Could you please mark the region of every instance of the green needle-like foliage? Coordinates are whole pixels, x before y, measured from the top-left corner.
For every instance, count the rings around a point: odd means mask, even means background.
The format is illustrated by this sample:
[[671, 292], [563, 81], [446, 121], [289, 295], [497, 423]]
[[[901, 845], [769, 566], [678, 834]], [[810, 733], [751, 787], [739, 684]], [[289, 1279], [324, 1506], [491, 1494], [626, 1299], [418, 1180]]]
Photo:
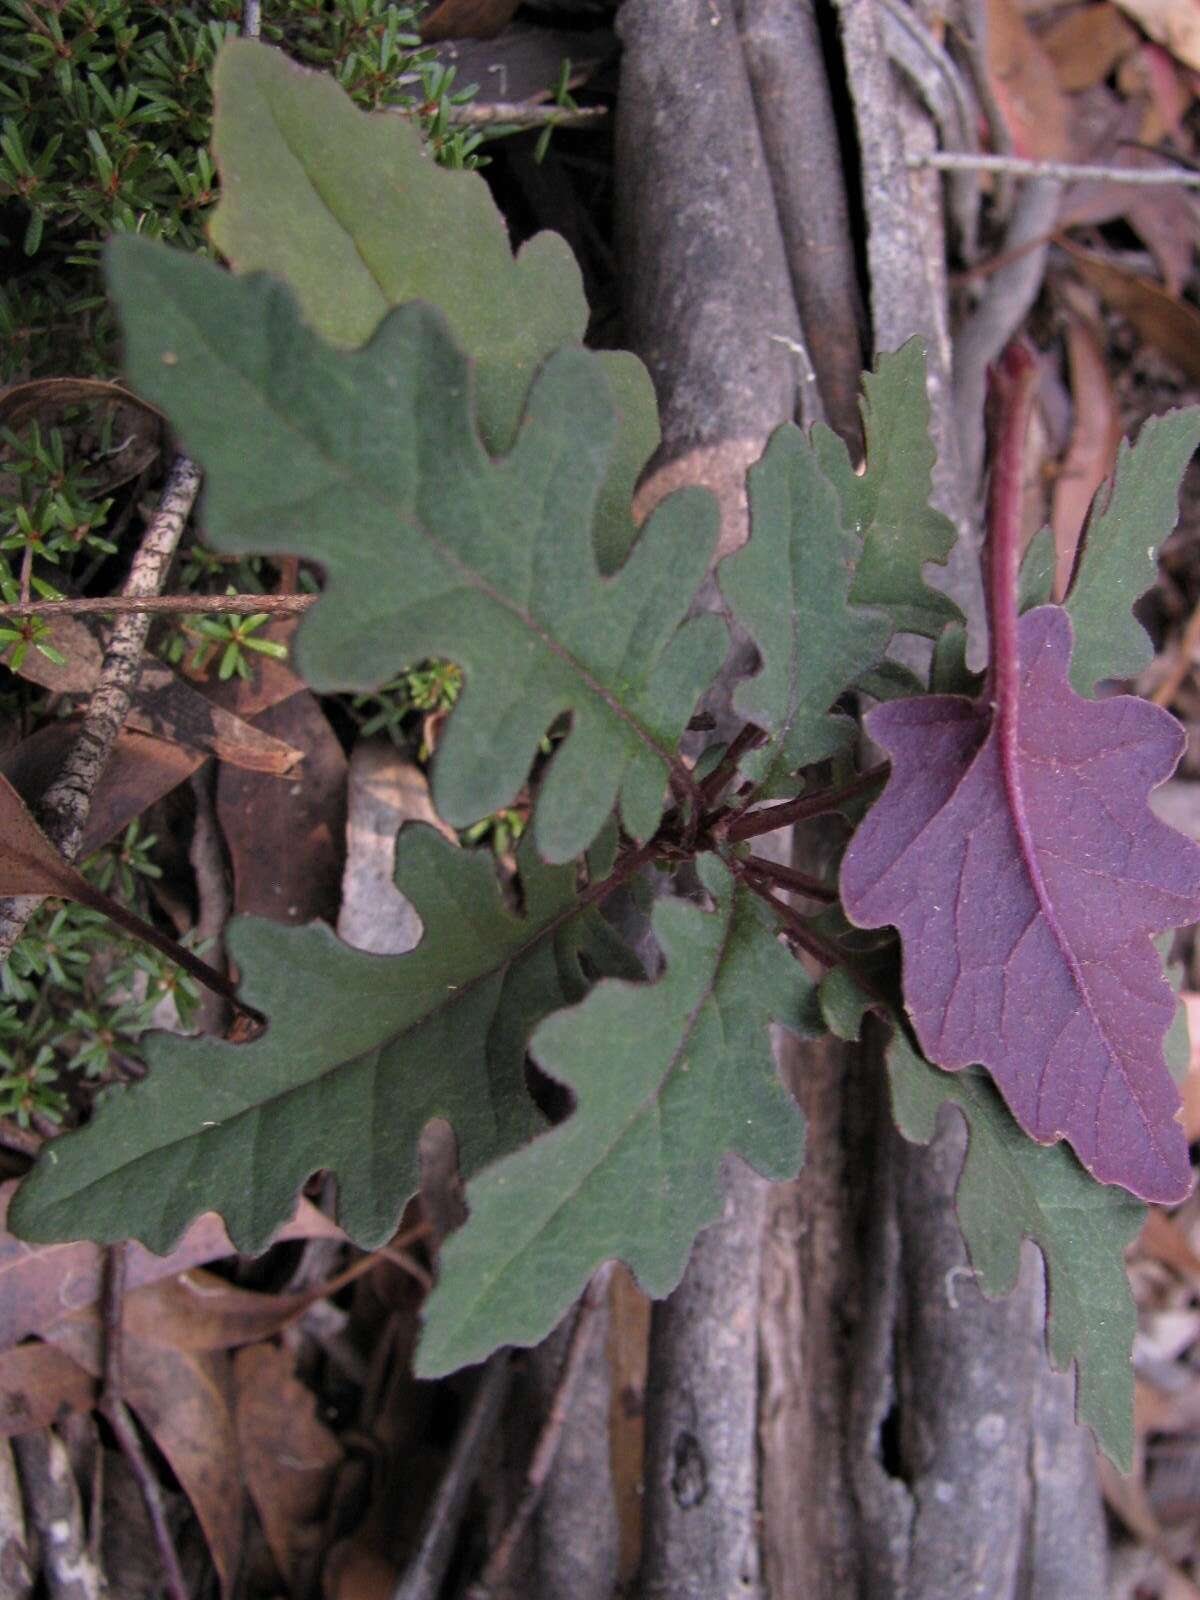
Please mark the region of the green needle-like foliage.
[[637, 966], [596, 912], [577, 903], [574, 868], [547, 868], [525, 847], [520, 858], [525, 915], [516, 915], [505, 906], [489, 853], [461, 852], [430, 828], [410, 824], [398, 836], [396, 877], [423, 920], [424, 938], [411, 954], [384, 957], [353, 950], [320, 923], [294, 929], [246, 917], [230, 927], [230, 950], [242, 973], [241, 995], [269, 1018], [265, 1033], [246, 1045], [153, 1034], [146, 1052], [152, 1071], [143, 1083], [105, 1095], [88, 1126], [57, 1141], [13, 1202], [10, 1224], [28, 1238], [139, 1239], [165, 1254], [199, 1212], [217, 1208], [239, 1250], [259, 1252], [292, 1211], [300, 1184], [320, 1167], [338, 1176], [338, 1218], [356, 1241], [367, 1247], [387, 1240], [417, 1182], [417, 1141], [428, 1120], [445, 1116], [455, 1131], [464, 1173], [520, 1145], [540, 1124], [522, 1078], [525, 1038], [541, 1017], [587, 992], [581, 954], [593, 972], [633, 973]]
[[682, 491], [658, 507], [619, 573], [604, 579], [594, 553], [593, 516], [617, 424], [602, 365], [586, 351], [566, 349], [549, 359], [534, 384], [516, 445], [503, 461], [487, 456], [475, 427], [469, 366], [437, 312], [418, 302], [392, 312], [362, 351], [336, 351], [306, 328], [287, 289], [262, 275], [237, 279], [202, 261], [132, 238], [112, 245], [109, 276], [125, 325], [127, 366], [133, 385], [165, 410], [206, 473], [205, 526], [209, 543], [227, 552], [293, 553], [320, 562], [328, 575], [325, 596], [303, 626], [296, 656], [309, 683], [321, 689], [370, 689], [422, 658], [449, 658], [462, 669], [464, 686], [434, 768], [434, 803], [447, 822], [463, 827], [512, 803], [550, 726], [567, 711], [573, 719], [543, 786], [534, 827], [546, 859], [565, 862], [590, 844], [620, 796], [622, 821], [635, 839], [652, 835], [661, 817], [670, 772], [687, 782], [674, 753], [687, 721], [726, 653], [726, 628], [713, 614], [682, 621], [709, 562], [717, 531], [716, 503], [702, 491]]
[[542, 1068], [572, 1089], [578, 1104], [569, 1120], [484, 1172], [467, 1189], [471, 1218], [444, 1248], [438, 1287], [430, 1301], [417, 1370], [430, 1377], [485, 1357], [498, 1343], [532, 1344], [550, 1331], [599, 1265], [613, 1257], [626, 1261], [649, 1294], [664, 1296], [679, 1282], [696, 1233], [720, 1214], [720, 1161], [731, 1151], [773, 1180], [795, 1176], [803, 1153], [803, 1117], [778, 1077], [770, 1047], [769, 1022], [778, 1021], [802, 1036], [820, 1031], [810, 983], [779, 943], [758, 901], [735, 885], [718, 857], [706, 856], [699, 869], [716, 906], [710, 911], [679, 900], [659, 901], [652, 922], [666, 959], [666, 973], [653, 985], [601, 982], [582, 1005], [546, 1020], [531, 1038], [531, 1052]]

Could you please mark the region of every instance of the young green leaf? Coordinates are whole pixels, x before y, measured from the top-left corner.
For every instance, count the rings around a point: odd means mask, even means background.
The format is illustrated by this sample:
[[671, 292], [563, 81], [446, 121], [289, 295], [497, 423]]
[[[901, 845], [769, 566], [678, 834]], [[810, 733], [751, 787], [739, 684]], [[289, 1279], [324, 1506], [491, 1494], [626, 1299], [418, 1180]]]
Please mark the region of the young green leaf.
[[929, 504], [936, 453], [929, 431], [930, 406], [926, 389], [924, 350], [916, 337], [893, 354], [881, 354], [875, 373], [865, 373], [863, 411], [867, 470], [857, 476], [842, 440], [823, 424], [813, 428], [812, 441], [820, 466], [841, 496], [843, 526], [863, 545], [850, 593], [852, 603], [883, 609], [895, 629], [936, 639], [947, 623], [963, 620], [954, 602], [924, 582], [925, 563], [945, 564], [956, 538], [952, 522]]
[[[210, 225], [213, 241], [238, 272], [266, 270], [290, 282], [309, 326], [333, 344], [355, 347], [369, 339], [388, 310], [416, 298], [442, 309], [459, 345], [475, 361], [476, 415], [484, 445], [494, 455], [510, 450], [537, 367], [557, 348], [582, 341], [588, 315], [579, 268], [560, 236], [541, 232], [513, 258], [504, 221], [480, 175], [439, 168], [427, 157], [417, 130], [394, 112], [362, 113], [328, 73], [302, 70], [279, 51], [251, 40], [231, 40], [221, 49], [214, 71], [214, 151], [221, 176], [221, 197]], [[620, 429], [601, 492], [595, 534], [602, 569], [611, 572], [625, 556], [634, 537], [629, 505], [637, 478], [659, 439], [653, 385], [642, 363], [626, 352], [600, 355], [619, 410]]]
[[1047, 1346], [1058, 1371], [1076, 1361], [1077, 1418], [1091, 1427], [1101, 1447], [1122, 1472], [1132, 1468], [1133, 1377], [1130, 1351], [1137, 1321], [1122, 1258], [1145, 1218], [1144, 1208], [1120, 1189], [1096, 1184], [1063, 1146], [1037, 1146], [1020, 1131], [989, 1082], [976, 1072], [944, 1073], [924, 1061], [897, 1027], [887, 1053], [894, 1117], [903, 1136], [927, 1144], [935, 1133], [939, 1109], [945, 1102], [955, 1105], [966, 1121], [970, 1142], [957, 1189], [956, 1206], [970, 1258], [984, 1292], [994, 1299], [1009, 1293], [1017, 1280], [1022, 1239], [1033, 1239], [1045, 1258], [1047, 1277]]
[[683, 622], [690, 599], [705, 575], [717, 532], [716, 502], [701, 490], [682, 490], [656, 509], [620, 572], [603, 579], [593, 549], [591, 518], [616, 427], [611, 400], [598, 359], [581, 349], [558, 352], [535, 381], [516, 445], [503, 461], [489, 458], [474, 427], [469, 365], [433, 309], [417, 302], [393, 311], [361, 352], [334, 351], [304, 327], [289, 290], [265, 277], [235, 278], [211, 265], [133, 237], [112, 244], [109, 275], [126, 327], [126, 365], [135, 387], [160, 401], [205, 472], [205, 528], [210, 544], [230, 552], [291, 552], [323, 563], [327, 592], [302, 625], [296, 655], [306, 680], [319, 690], [374, 688], [402, 666], [426, 657], [450, 658], [463, 670], [464, 687], [439, 749], [432, 790], [438, 812], [453, 826], [467, 826], [513, 802], [551, 724], [568, 711], [573, 718], [543, 785], [534, 828], [545, 858], [564, 862], [588, 847], [618, 799], [627, 833], [645, 840], [659, 823], [669, 776], [686, 791], [691, 781], [675, 750], [695, 704], [725, 657], [726, 629], [711, 613]]
[[1150, 640], [1132, 612], [1132, 604], [1153, 584], [1159, 548], [1174, 526], [1177, 517], [1179, 489], [1184, 472], [1200, 441], [1200, 407], [1191, 407], [1145, 421], [1136, 444], [1121, 443], [1112, 482], [1100, 491], [1089, 518], [1071, 585], [1064, 604], [1074, 626], [1075, 644], [1070, 681], [1078, 694], [1091, 695], [1102, 678], [1135, 678], [1153, 657]]
[[519, 855], [526, 912], [521, 917], [506, 908], [489, 854], [460, 851], [434, 830], [414, 823], [401, 830], [396, 849], [396, 879], [425, 925], [421, 943], [409, 954], [383, 958], [351, 949], [320, 923], [294, 929], [247, 917], [230, 925], [229, 948], [242, 974], [242, 996], [269, 1017], [267, 1031], [248, 1044], [156, 1034], [147, 1041], [150, 1074], [142, 1083], [106, 1094], [88, 1126], [56, 1141], [13, 1201], [10, 1226], [26, 1239], [111, 1241], [134, 1237], [166, 1253], [199, 1212], [220, 1211], [238, 1250], [259, 1251], [294, 1207], [297, 1189], [313, 1171], [326, 1167], [338, 1176], [338, 1219], [357, 1243], [372, 1247], [388, 1238], [417, 1182], [416, 1147], [422, 1128], [434, 1116], [451, 1121], [466, 1173], [520, 1144], [539, 1124], [522, 1079], [526, 1037], [541, 1017], [586, 993], [581, 954], [594, 971], [633, 973], [633, 961], [593, 908], [580, 909], [573, 868], [544, 868], [529, 847]]
[[843, 751], [857, 734], [853, 720], [830, 714], [830, 707], [842, 692], [880, 663], [894, 627], [886, 613], [848, 604], [857, 542], [842, 528], [838, 496], [818, 465], [812, 448], [798, 429], [788, 424], [775, 432], [764, 454], [748, 475], [752, 535], [747, 544], [720, 564], [717, 580], [735, 619], [756, 643], [763, 663], [759, 673], [736, 689], [733, 703], [740, 714], [771, 734], [768, 743], [741, 762], [742, 769], [764, 784], [764, 796], [778, 791], [780, 781], [801, 767]]
[[416, 1370], [431, 1377], [481, 1359], [500, 1344], [532, 1345], [552, 1328], [598, 1266], [614, 1256], [627, 1262], [648, 1292], [661, 1297], [677, 1285], [696, 1233], [719, 1214], [721, 1158], [735, 1152], [765, 1176], [780, 1179], [795, 1175], [802, 1157], [803, 1120], [774, 1069], [767, 1024], [774, 1019], [802, 1035], [814, 1032], [813, 990], [798, 965], [783, 949], [759, 902], [733, 882], [717, 857], [705, 856], [700, 873], [716, 904], [710, 912], [678, 899], [658, 902], [652, 926], [666, 957], [666, 973], [652, 985], [601, 982], [583, 1005], [551, 1016], [534, 1034], [529, 1049], [541, 1067], [573, 1090], [577, 1108], [563, 1124], [481, 1173], [468, 1188], [471, 1219], [443, 1248], [439, 1283], [430, 1301]]

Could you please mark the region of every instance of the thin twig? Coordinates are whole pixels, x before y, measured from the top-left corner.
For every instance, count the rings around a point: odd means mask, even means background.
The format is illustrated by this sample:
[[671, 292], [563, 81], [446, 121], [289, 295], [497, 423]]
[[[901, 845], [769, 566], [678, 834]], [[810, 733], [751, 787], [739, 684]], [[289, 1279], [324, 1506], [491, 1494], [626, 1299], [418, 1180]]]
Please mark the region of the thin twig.
[[[78, 855], [93, 795], [128, 712], [150, 623], [148, 615], [140, 614], [122, 618], [114, 628], [79, 731], [63, 765], [38, 808], [44, 830], [69, 863]], [[172, 463], [158, 507], [133, 558], [123, 594], [128, 599], [144, 599], [161, 589], [202, 480], [199, 468], [182, 454]], [[0, 962], [9, 955], [26, 922], [43, 897], [26, 895], [0, 898]]]
[[838, 898], [836, 889], [813, 876], [788, 865], [752, 855], [742, 859], [742, 866], [748, 876], [752, 876], [810, 898], [826, 903], [834, 903]]
[[159, 1484], [144, 1449], [134, 1421], [123, 1400], [124, 1304], [127, 1257], [125, 1244], [119, 1244], [108, 1248], [103, 1314], [104, 1353], [103, 1382], [99, 1410], [111, 1427], [142, 1495], [162, 1567], [166, 1590], [170, 1600], [190, 1600], [170, 1530]]
[[479, 1381], [450, 1459], [426, 1518], [420, 1545], [392, 1594], [392, 1600], [436, 1600], [452, 1558], [469, 1492], [480, 1470], [483, 1451], [499, 1423], [511, 1381], [511, 1353], [503, 1349], [491, 1358]]
[[447, 119], [451, 125], [474, 127], [485, 126], [500, 126], [520, 128], [565, 127], [586, 125], [608, 115], [606, 106], [571, 107], [523, 102], [493, 102], [482, 104], [471, 104], [449, 107]]
[[511, 1520], [491, 1553], [480, 1577], [468, 1590], [468, 1600], [490, 1600], [504, 1580], [518, 1545], [540, 1501], [562, 1437], [577, 1385], [596, 1334], [598, 1314], [606, 1299], [613, 1266], [611, 1262], [601, 1267], [593, 1276], [580, 1302], [559, 1378], [527, 1471], [525, 1488]]
[[87, 597], [0, 604], [0, 616], [39, 616], [109, 614], [120, 616], [195, 614], [259, 614], [289, 615], [305, 612], [319, 599], [319, 595], [269, 594], [242, 594], [209, 596], [187, 595], [132, 597]]
[[963, 152], [942, 151], [906, 157], [909, 168], [933, 168], [949, 172], [978, 171], [1032, 179], [1043, 178], [1068, 182], [1094, 180], [1138, 186], [1176, 186], [1200, 189], [1200, 173], [1181, 168], [1143, 168], [1029, 159], [1014, 156]]
[[868, 792], [890, 774], [890, 763], [884, 763], [863, 773], [839, 788], [822, 790], [787, 802], [738, 815], [733, 821], [716, 824], [712, 830], [715, 835], [734, 843], [774, 831], [779, 828], [837, 810], [844, 804]]
[[712, 804], [736, 774], [740, 758], [749, 751], [764, 743], [767, 737], [764, 731], [751, 724], [746, 724], [730, 743], [719, 763], [700, 784], [700, 792], [705, 804]]
[[845, 958], [837, 949], [812, 930], [798, 912], [771, 892], [763, 879], [752, 873], [741, 870], [739, 864], [733, 868], [737, 876], [742, 878], [748, 888], [780, 918], [787, 939], [830, 970], [845, 965]]

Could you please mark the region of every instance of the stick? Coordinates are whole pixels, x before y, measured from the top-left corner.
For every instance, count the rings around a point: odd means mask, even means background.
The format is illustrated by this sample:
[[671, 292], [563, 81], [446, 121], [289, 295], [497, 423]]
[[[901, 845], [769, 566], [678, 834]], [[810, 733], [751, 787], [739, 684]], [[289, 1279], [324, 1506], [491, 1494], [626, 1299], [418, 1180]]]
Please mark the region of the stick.
[[731, 821], [714, 825], [713, 836], [723, 835], [732, 844], [836, 810], [843, 804], [867, 792], [890, 773], [890, 763], [884, 763], [863, 773], [839, 788], [823, 790], [792, 800], [737, 816]]
[[785, 864], [772, 861], [762, 857], [752, 855], [744, 858], [742, 865], [747, 875], [815, 900], [831, 904], [837, 900], [837, 890], [816, 877]]
[[190, 1600], [173, 1541], [158, 1481], [148, 1460], [135, 1424], [123, 1400], [123, 1319], [127, 1258], [125, 1244], [117, 1244], [106, 1251], [107, 1267], [103, 1311], [104, 1353], [103, 1386], [98, 1410], [111, 1426], [141, 1493], [151, 1525], [162, 1568], [169, 1600]]
[[475, 127], [510, 127], [526, 129], [549, 127], [566, 127], [587, 125], [608, 115], [606, 106], [578, 107], [565, 107], [552, 104], [534, 104], [526, 102], [493, 102], [485, 104], [471, 104], [448, 107], [447, 121], [452, 125]]
[[950, 172], [975, 171], [1007, 175], [1027, 179], [1044, 178], [1067, 182], [1094, 180], [1138, 186], [1179, 186], [1189, 188], [1200, 188], [1200, 173], [1182, 168], [1144, 168], [1028, 159], [1014, 156], [945, 151], [906, 157], [906, 164], [911, 168], [930, 168]]
[[39, 616], [109, 614], [120, 616], [195, 614], [232, 614], [241, 615], [263, 613], [282, 615], [303, 613], [319, 599], [320, 595], [268, 594], [235, 594], [218, 596], [186, 595], [133, 597], [129, 596], [88, 598], [84, 597], [0, 604], [0, 616]]
[[593, 1276], [580, 1302], [558, 1383], [536, 1444], [526, 1477], [526, 1485], [512, 1518], [491, 1554], [479, 1579], [468, 1591], [468, 1600], [490, 1600], [504, 1580], [518, 1545], [541, 1498], [562, 1437], [576, 1388], [595, 1335], [598, 1313], [605, 1301], [613, 1267], [611, 1262], [601, 1267]]
[[[77, 737], [60, 771], [43, 798], [38, 812], [45, 831], [69, 863], [77, 856], [96, 787], [128, 713], [150, 622], [145, 613], [127, 616], [115, 625]], [[200, 487], [200, 468], [179, 454], [171, 466], [158, 508], [133, 559], [124, 589], [125, 598], [139, 600], [157, 593], [161, 588]], [[27, 921], [44, 896], [0, 897], [0, 962], [8, 956]]]
[[427, 1516], [420, 1544], [408, 1568], [393, 1592], [392, 1600], [436, 1600], [452, 1558], [469, 1493], [480, 1469], [482, 1452], [498, 1424], [512, 1380], [511, 1355], [503, 1349], [489, 1361], [472, 1398], [471, 1405]]

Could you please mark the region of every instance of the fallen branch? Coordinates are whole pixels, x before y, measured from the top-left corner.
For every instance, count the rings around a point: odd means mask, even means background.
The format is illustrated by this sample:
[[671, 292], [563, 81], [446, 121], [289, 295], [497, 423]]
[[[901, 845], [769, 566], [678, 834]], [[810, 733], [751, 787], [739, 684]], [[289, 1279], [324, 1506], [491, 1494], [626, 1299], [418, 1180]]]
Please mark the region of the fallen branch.
[[[77, 856], [96, 787], [128, 713], [150, 624], [150, 618], [140, 609], [118, 621], [107, 646], [101, 668], [76, 738], [59, 773], [42, 799], [38, 815], [45, 832], [69, 863]], [[172, 464], [158, 507], [133, 558], [122, 598], [139, 602], [159, 593], [200, 488], [200, 469], [182, 454]], [[6, 959], [42, 897], [25, 895], [0, 898], [0, 961]]]
[[541, 1499], [560, 1443], [577, 1385], [596, 1332], [597, 1316], [606, 1299], [613, 1266], [610, 1261], [593, 1276], [580, 1302], [556, 1389], [539, 1435], [527, 1473], [525, 1487], [511, 1520], [490, 1555], [479, 1579], [468, 1589], [468, 1600], [491, 1600], [505, 1579], [520, 1541]]
[[510, 127], [522, 129], [581, 126], [589, 124], [608, 115], [606, 106], [572, 107], [524, 102], [493, 102], [485, 104], [470, 104], [447, 107], [447, 120], [451, 125], [474, 127]]
[[246, 594], [212, 595], [162, 595], [79, 598], [0, 604], [0, 616], [41, 616], [107, 614], [122, 616], [197, 614], [259, 614], [290, 615], [304, 612], [316, 602], [319, 595], [272, 594]]
[[1200, 173], [1183, 168], [1141, 168], [1032, 159], [1006, 155], [943, 151], [906, 157], [906, 164], [911, 168], [930, 168], [950, 172], [974, 171], [1032, 179], [1052, 179], [1065, 182], [1082, 181], [1100, 181], [1138, 186], [1177, 186], [1200, 189]]
[[511, 1383], [512, 1369], [510, 1352], [502, 1349], [490, 1360], [479, 1381], [451, 1457], [426, 1518], [419, 1546], [410, 1564], [393, 1593], [392, 1600], [437, 1600], [454, 1552], [469, 1493], [479, 1473], [483, 1451], [498, 1426]]
[[163, 1572], [165, 1589], [170, 1600], [189, 1600], [187, 1587], [174, 1545], [159, 1484], [145, 1451], [135, 1423], [123, 1399], [123, 1329], [127, 1246], [119, 1244], [108, 1248], [103, 1315], [104, 1345], [104, 1372], [99, 1411], [111, 1427], [141, 1494], [150, 1523]]

